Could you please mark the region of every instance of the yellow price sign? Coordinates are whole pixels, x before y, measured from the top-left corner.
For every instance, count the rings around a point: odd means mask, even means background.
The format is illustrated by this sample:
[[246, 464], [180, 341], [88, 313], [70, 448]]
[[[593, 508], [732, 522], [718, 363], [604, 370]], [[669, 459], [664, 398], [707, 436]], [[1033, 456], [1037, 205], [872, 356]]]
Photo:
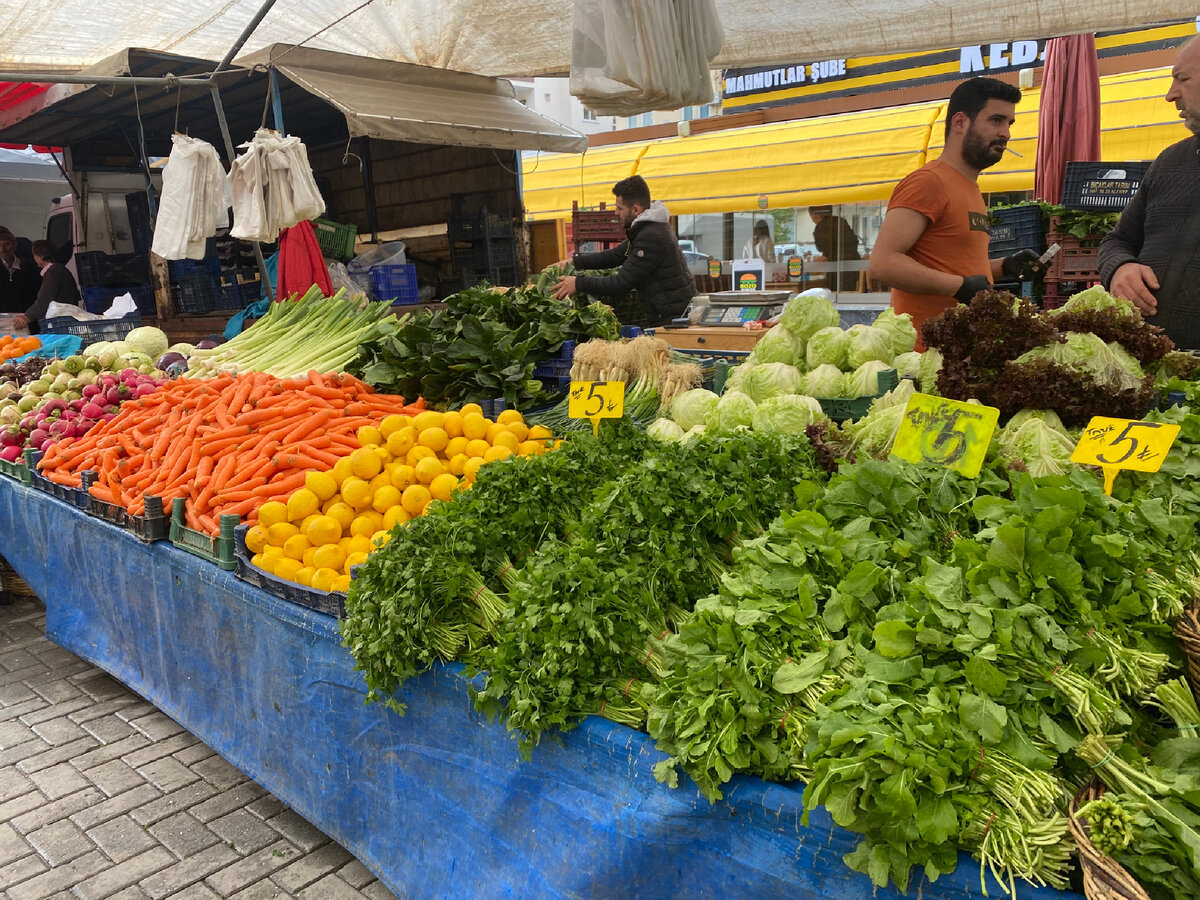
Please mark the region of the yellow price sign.
[[621, 418], [623, 414], [625, 383], [617, 381], [590, 382], [586, 381], [571, 381], [568, 399], [568, 417], [591, 420], [594, 432], [598, 429], [599, 420], [605, 418]]
[[1179, 432], [1180, 425], [1095, 416], [1090, 420], [1070, 458], [1073, 462], [1101, 467], [1104, 475], [1104, 490], [1110, 496], [1116, 475], [1122, 469], [1149, 472], [1155, 472], [1159, 470]]
[[953, 470], [968, 478], [978, 477], [999, 417], [999, 409], [916, 393], [911, 395], [893, 444], [892, 454], [911, 462], [939, 465]]

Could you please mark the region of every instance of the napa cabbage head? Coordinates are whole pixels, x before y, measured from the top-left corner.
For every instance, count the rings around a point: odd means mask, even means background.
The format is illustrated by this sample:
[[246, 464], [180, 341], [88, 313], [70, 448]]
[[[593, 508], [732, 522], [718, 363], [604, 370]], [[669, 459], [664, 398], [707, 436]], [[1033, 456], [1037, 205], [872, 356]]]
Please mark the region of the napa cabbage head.
[[756, 404], [771, 397], [783, 394], [800, 393], [801, 373], [795, 367], [782, 363], [766, 363], [754, 366], [747, 372], [740, 385], [740, 390], [751, 398]]
[[827, 418], [816, 398], [804, 395], [790, 394], [769, 398], [755, 408], [753, 419], [753, 429], [758, 432], [793, 433], [803, 433], [807, 426]]
[[806, 347], [806, 362], [810, 370], [824, 364], [830, 364], [841, 370], [846, 368], [851, 335], [839, 326], [829, 326], [819, 330], [808, 339]]
[[751, 428], [756, 405], [748, 395], [739, 391], [726, 391], [705, 421], [707, 433], [722, 432], [731, 432], [739, 428]]
[[748, 359], [755, 363], [783, 363], [796, 366], [804, 360], [804, 342], [791, 333], [783, 324], [778, 324], [761, 336], [755, 345]]
[[889, 334], [893, 355], [910, 352], [914, 350], [917, 340], [917, 331], [913, 324], [911, 315], [906, 313], [896, 314], [892, 308], [888, 307], [880, 313], [872, 324], [873, 327], [882, 328]]
[[828, 399], [846, 397], [847, 393], [844, 374], [835, 366], [831, 364], [822, 364], [804, 375], [801, 380], [799, 393], [809, 396]]
[[686, 433], [696, 426], [705, 424], [709, 415], [715, 408], [719, 401], [718, 396], [711, 391], [701, 388], [695, 388], [679, 394], [672, 400], [670, 408], [671, 417]]
[[1066, 332], [1065, 340], [1061, 342], [1056, 341], [1031, 349], [1017, 358], [1015, 362], [1019, 364], [1035, 360], [1046, 359], [1068, 368], [1089, 373], [1095, 381], [1119, 391], [1140, 388], [1145, 375], [1139, 363], [1118, 345], [1107, 344], [1098, 336], [1089, 332]]
[[823, 328], [839, 325], [840, 317], [831, 300], [831, 295], [826, 289], [814, 289], [800, 294], [790, 300], [785, 307], [779, 322], [794, 335], [804, 341]]
[[649, 426], [646, 431], [648, 437], [661, 442], [678, 442], [683, 439], [684, 431], [677, 423], [670, 419], [664, 417], [658, 419]]
[[849, 366], [856, 369], [864, 363], [873, 360], [890, 363], [894, 355], [892, 348], [891, 337], [886, 329], [874, 326], [867, 326], [851, 336], [850, 345], [848, 349], [847, 360]]
[[141, 353], [153, 360], [157, 359], [167, 351], [170, 341], [165, 333], [156, 327], [150, 326], [140, 326], [132, 330], [125, 336], [124, 341], [126, 348], [130, 351]]

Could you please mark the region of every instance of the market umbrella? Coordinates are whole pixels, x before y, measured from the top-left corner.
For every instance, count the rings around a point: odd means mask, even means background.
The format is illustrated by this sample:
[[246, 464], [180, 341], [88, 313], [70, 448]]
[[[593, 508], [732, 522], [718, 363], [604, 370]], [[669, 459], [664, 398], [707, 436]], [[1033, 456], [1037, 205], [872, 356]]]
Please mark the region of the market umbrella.
[[1066, 166], [1068, 161], [1092, 161], [1100, 159], [1100, 114], [1099, 77], [1094, 34], [1090, 33], [1051, 39], [1046, 45], [1040, 103], [1035, 178], [1035, 197], [1053, 204], [1060, 203]]

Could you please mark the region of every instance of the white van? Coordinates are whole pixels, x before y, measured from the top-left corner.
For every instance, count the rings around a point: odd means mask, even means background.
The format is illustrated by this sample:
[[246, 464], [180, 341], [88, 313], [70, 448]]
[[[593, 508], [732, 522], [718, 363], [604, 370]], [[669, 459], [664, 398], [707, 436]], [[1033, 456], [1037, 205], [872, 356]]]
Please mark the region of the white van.
[[[134, 234], [134, 226], [131, 222], [130, 208], [148, 208], [146, 179], [143, 173], [89, 171], [75, 174], [75, 184], [82, 192], [82, 202], [72, 194], [54, 198], [46, 217], [45, 238], [56, 246], [59, 257], [79, 280], [73, 253], [98, 251], [110, 255], [134, 254], [140, 242], [148, 250], [149, 234], [142, 234], [140, 241]], [[156, 190], [161, 186], [161, 176], [155, 173], [157, 181]]]

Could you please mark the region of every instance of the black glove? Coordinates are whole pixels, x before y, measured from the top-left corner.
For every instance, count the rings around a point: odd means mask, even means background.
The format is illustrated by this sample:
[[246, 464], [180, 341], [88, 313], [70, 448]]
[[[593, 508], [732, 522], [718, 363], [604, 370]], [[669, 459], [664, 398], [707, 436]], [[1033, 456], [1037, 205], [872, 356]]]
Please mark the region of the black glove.
[[1023, 249], [1003, 259], [1001, 270], [1005, 276], [1022, 280], [1028, 280], [1043, 268], [1038, 253], [1028, 249]]
[[964, 304], [969, 304], [976, 294], [981, 291], [989, 289], [991, 284], [986, 276], [982, 275], [977, 275], [964, 278], [962, 285], [954, 295], [955, 299]]

